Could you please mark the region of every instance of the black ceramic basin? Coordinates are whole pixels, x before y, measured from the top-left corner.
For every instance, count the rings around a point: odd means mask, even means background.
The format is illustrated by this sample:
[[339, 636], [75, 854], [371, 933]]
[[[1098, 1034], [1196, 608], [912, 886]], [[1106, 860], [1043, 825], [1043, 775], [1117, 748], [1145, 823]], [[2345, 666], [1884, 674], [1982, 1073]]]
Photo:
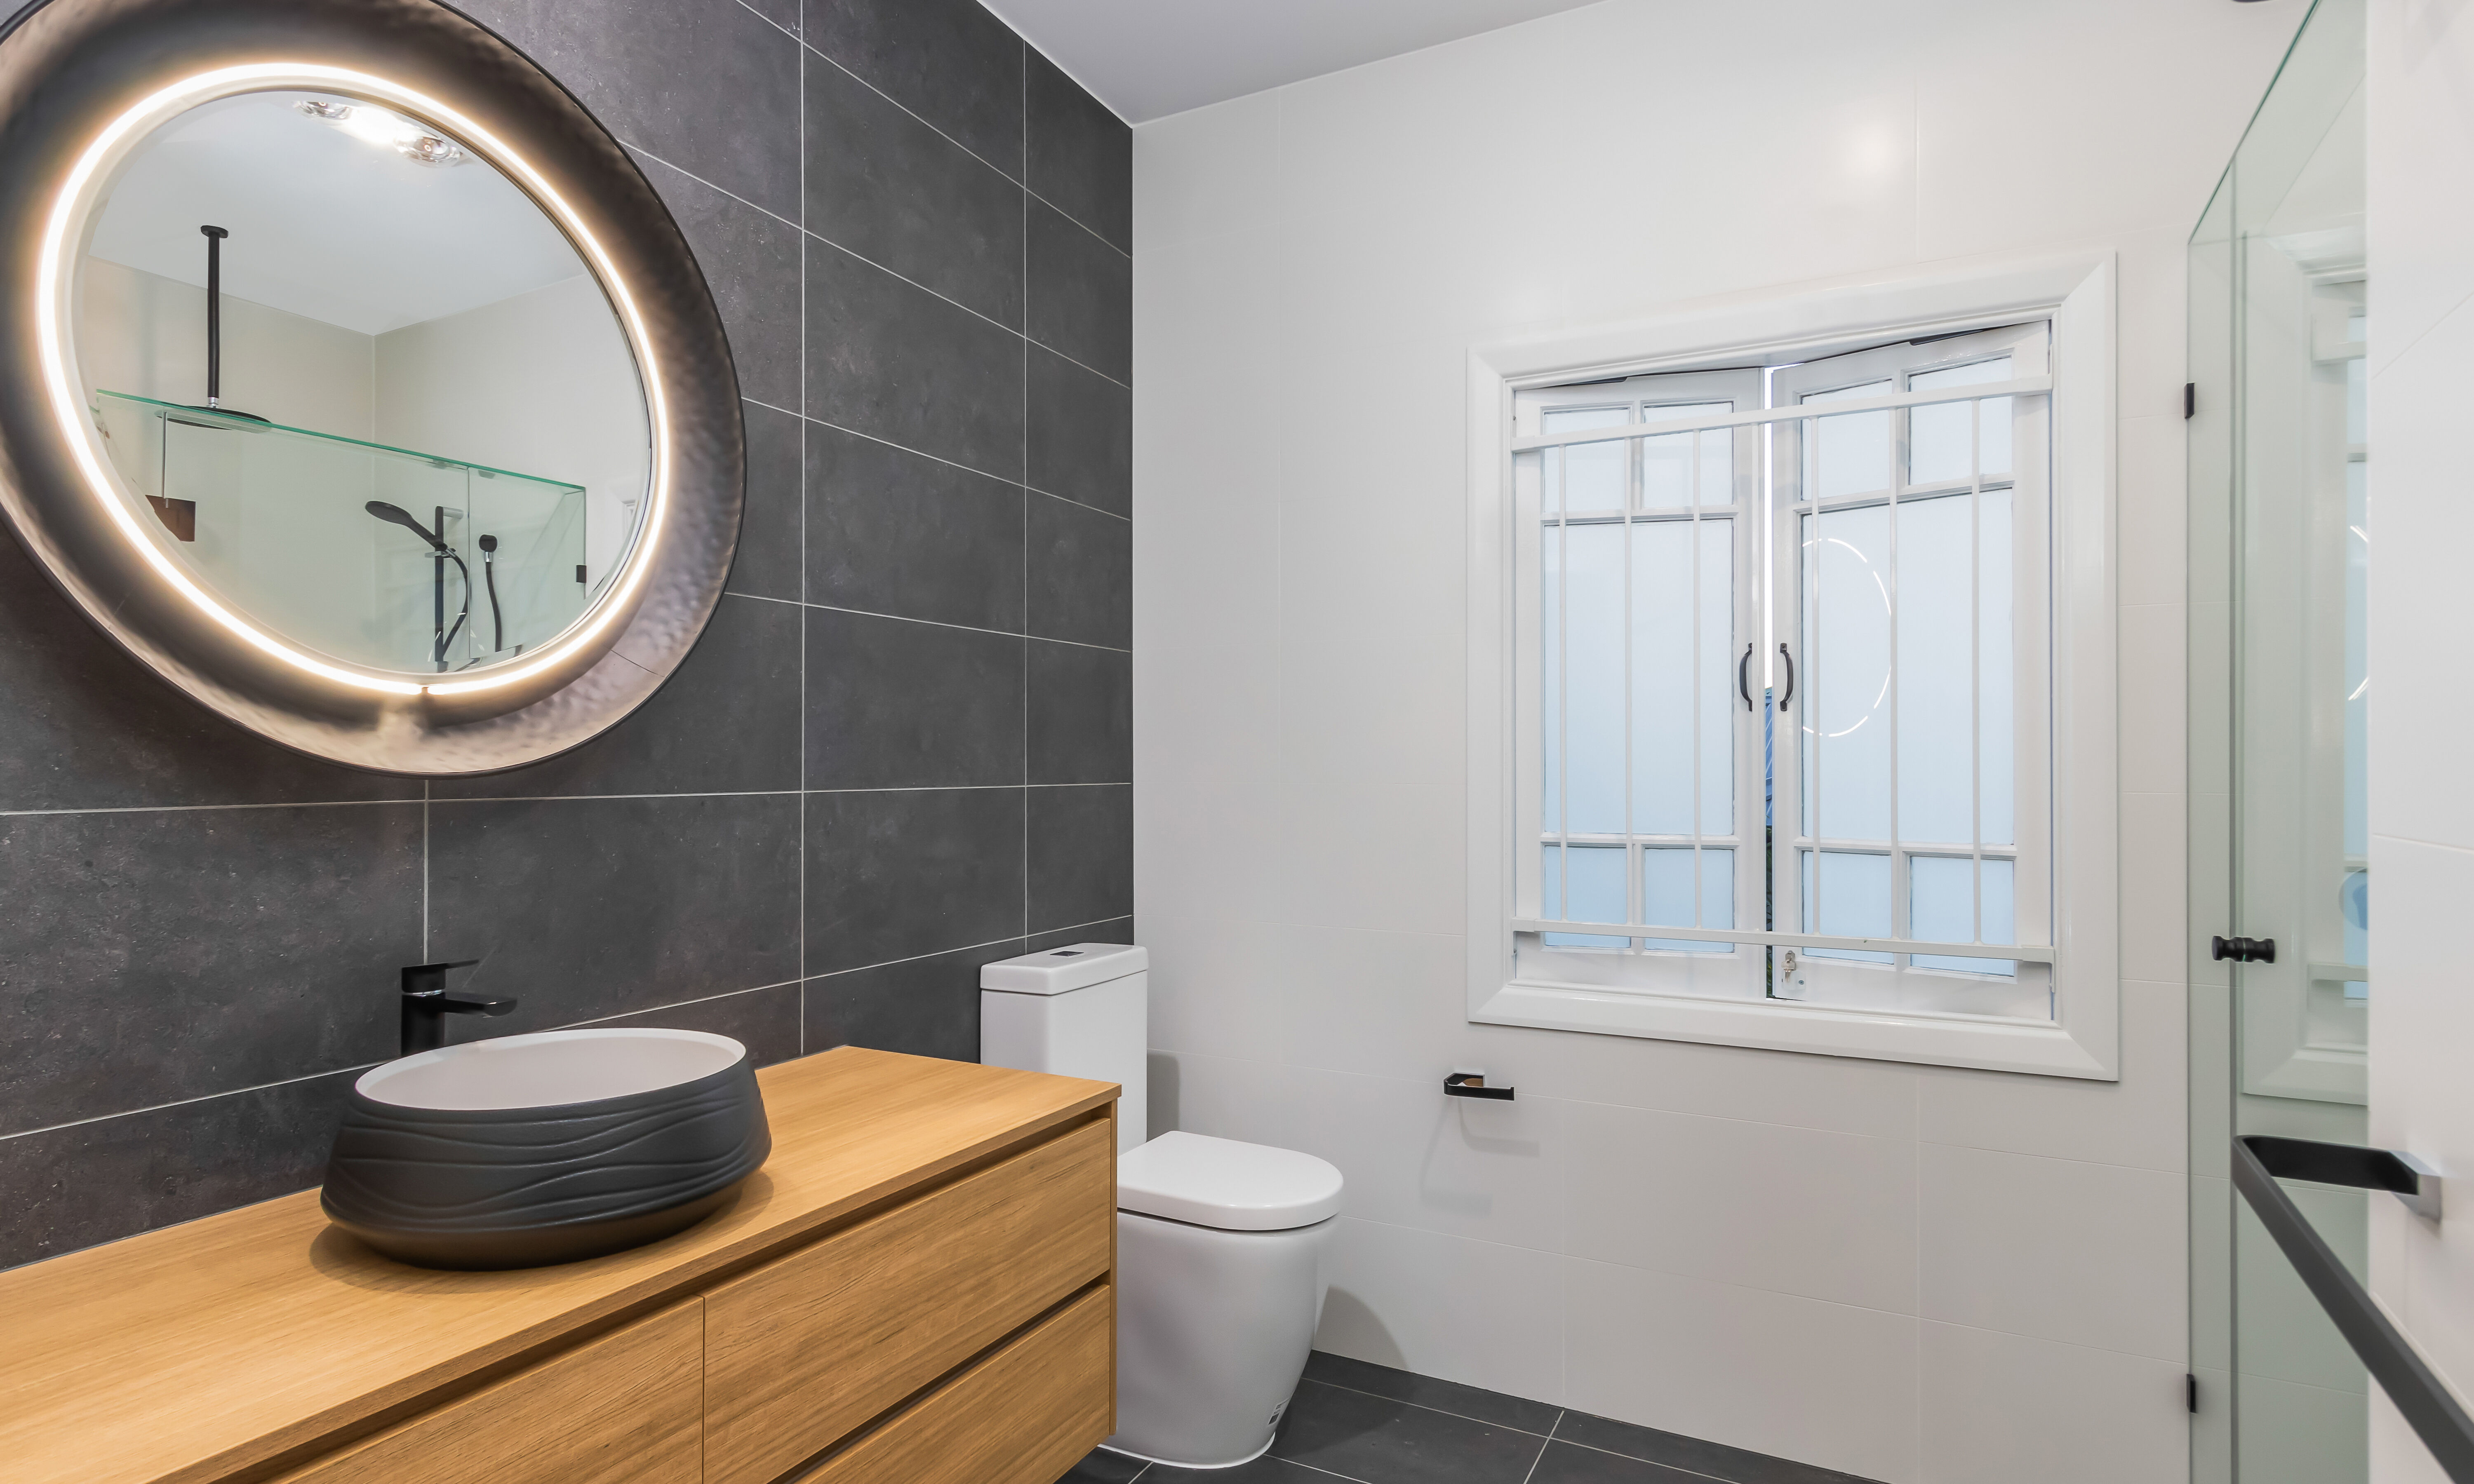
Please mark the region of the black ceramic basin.
[[640, 1245], [682, 1230], [717, 1209], [770, 1153], [769, 1134], [750, 1057], [740, 1041], [713, 1034], [657, 1029], [584, 1029], [498, 1038], [416, 1054], [376, 1068], [357, 1079], [333, 1148], [321, 1204], [331, 1220], [381, 1253], [411, 1264], [458, 1269], [518, 1268], [575, 1260]]

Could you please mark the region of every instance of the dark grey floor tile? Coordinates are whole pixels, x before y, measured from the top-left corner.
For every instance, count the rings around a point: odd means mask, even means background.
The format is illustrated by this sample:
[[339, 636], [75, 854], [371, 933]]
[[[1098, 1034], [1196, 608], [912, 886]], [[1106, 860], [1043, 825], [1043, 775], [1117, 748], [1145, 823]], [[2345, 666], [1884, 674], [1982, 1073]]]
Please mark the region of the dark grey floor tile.
[[1273, 1455], [1370, 1484], [1519, 1484], [1540, 1454], [1545, 1441], [1537, 1435], [1309, 1380], [1301, 1381], [1271, 1450]]
[[1043, 637], [1124, 649], [1131, 645], [1131, 525], [1126, 520], [1063, 500], [1033, 493], [1026, 505], [1027, 588], [1026, 623], [1029, 633]]
[[809, 439], [808, 593], [813, 603], [982, 629], [1020, 632], [1024, 583], [1023, 495], [1019, 486], [834, 428], [814, 425]]
[[1022, 942], [1019, 951], [1029, 953], [1081, 943], [1130, 944], [1136, 942], [1134, 919], [1128, 917], [1033, 935]]
[[789, 601], [803, 598], [804, 484], [808, 422], [796, 414], [752, 403], [742, 403], [747, 447], [746, 502], [739, 544], [727, 586], [731, 592]]
[[797, 105], [798, 41], [737, 0], [565, 0], [555, 6], [529, 0], [463, 0], [460, 8], [522, 50], [579, 99], [614, 135], [771, 211], [795, 220], [798, 209]]
[[1028, 811], [1030, 892], [1028, 931], [1038, 933], [1131, 915], [1133, 901], [1132, 864], [1132, 787], [1109, 785], [1031, 788]]
[[0, 531], [0, 810], [104, 808], [422, 797], [420, 781], [366, 773], [303, 757], [221, 719], [150, 672], [104, 636], [27, 557], [12, 533]]
[[1009, 325], [1021, 324], [1024, 199], [1020, 184], [837, 66], [811, 65], [804, 81], [807, 229], [935, 292]]
[[1542, 1435], [1549, 1433], [1563, 1409], [1554, 1405], [1407, 1372], [1328, 1352], [1311, 1352], [1304, 1375], [1309, 1379], [1404, 1401]]
[[1027, 369], [1027, 483], [1035, 489], [1121, 515], [1131, 515], [1131, 390], [1035, 344], [1029, 347]]
[[346, 1071], [0, 1140], [0, 1268], [13, 1266], [314, 1186], [320, 1183], [354, 1071]]
[[821, 420], [1010, 480], [1022, 474], [1024, 347], [1016, 333], [825, 243], [811, 241], [806, 318], [809, 351], [808, 413]]
[[1131, 729], [1131, 656], [1124, 652], [1033, 639], [1028, 642], [1028, 687], [1029, 780], [1035, 784], [1129, 782], [1132, 778]]
[[808, 611], [808, 788], [843, 789], [1019, 785], [1024, 779], [1023, 641], [1019, 636], [814, 608]]
[[729, 1036], [748, 1047], [757, 1065], [763, 1066], [796, 1058], [799, 1054], [801, 986], [789, 983], [592, 1022], [598, 1027], [676, 1029]]
[[1024, 933], [1024, 795], [1018, 788], [910, 790], [810, 795], [808, 799], [806, 892], [807, 972], [813, 976], [1018, 937]]
[[845, 1044], [969, 1062], [979, 1060], [981, 965], [1016, 955], [1022, 946], [1014, 941], [810, 979], [806, 985], [806, 1050], [813, 1052]]
[[453, 987], [521, 1001], [508, 1017], [450, 1018], [449, 1039], [462, 1041], [545, 1029], [798, 978], [798, 796], [790, 795], [440, 802], [430, 807], [430, 948], [439, 960], [481, 959], [479, 968], [456, 974]]
[[1337, 1475], [1268, 1455], [1230, 1469], [1189, 1470], [1157, 1463], [1140, 1477], [1148, 1484], [1163, 1484], [1167, 1481], [1189, 1481], [1193, 1484], [1331, 1484]]
[[[1555, 1431], [1557, 1440], [1741, 1484], [1870, 1484], [1855, 1475], [1711, 1442], [1573, 1411], [1565, 1411]], [[1593, 1478], [1597, 1475], [1573, 1475], [1577, 1478]]]
[[1118, 381], [1130, 384], [1132, 346], [1131, 260], [1123, 251], [1038, 200], [1029, 205], [1026, 241], [1025, 330], [1030, 338]]
[[1026, 183], [1031, 191], [1126, 252], [1131, 253], [1132, 174], [1130, 127], [1034, 49], [1027, 59]]
[[536, 764], [497, 774], [433, 781], [434, 799], [532, 798], [561, 796], [795, 791], [800, 785], [800, 607], [790, 604], [725, 593], [698, 642], [665, 686], [608, 732], [566, 754]]
[[806, 0], [804, 26], [808, 43], [1011, 177], [1021, 177], [1024, 44], [1006, 24], [973, 0]]
[[1557, 1442], [1550, 1442], [1525, 1484], [1710, 1484], [1709, 1476], [1675, 1468]]
[[0, 1133], [38, 1128], [381, 1061], [397, 1053], [397, 970], [421, 959], [421, 805], [372, 804], [0, 817], [0, 893], [10, 927], [0, 942]]
[[799, 316], [802, 237], [794, 225], [640, 151], [635, 156], [681, 228], [713, 295], [729, 340], [741, 395], [775, 407], [797, 410], [802, 387]]
[[1111, 1452], [1104, 1448], [1096, 1448], [1061, 1477], [1055, 1484], [1129, 1484], [1145, 1468], [1145, 1461]]

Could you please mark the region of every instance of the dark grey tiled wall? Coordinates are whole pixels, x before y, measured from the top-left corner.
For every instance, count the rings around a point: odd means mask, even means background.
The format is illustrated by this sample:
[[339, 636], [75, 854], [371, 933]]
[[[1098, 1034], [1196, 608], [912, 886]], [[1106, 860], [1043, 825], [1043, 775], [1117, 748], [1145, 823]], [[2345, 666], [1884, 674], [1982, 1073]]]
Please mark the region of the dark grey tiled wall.
[[212, 719], [111, 648], [0, 536], [0, 1267], [315, 1185], [341, 1092], [357, 1070], [394, 1054], [396, 968], [424, 959], [487, 957], [471, 985], [521, 998], [514, 1016], [455, 1031], [511, 1033], [589, 1021], [689, 1026], [740, 1036], [770, 1062], [848, 1042], [966, 1059], [977, 1055], [977, 965], [1055, 942], [1130, 936], [1130, 139], [1127, 128], [972, 0], [468, 0], [460, 7], [539, 60], [630, 146], [691, 239], [728, 322], [746, 406], [751, 489], [740, 558], [714, 624], [672, 683], [610, 735], [571, 754], [504, 776], [426, 786], [305, 761]]

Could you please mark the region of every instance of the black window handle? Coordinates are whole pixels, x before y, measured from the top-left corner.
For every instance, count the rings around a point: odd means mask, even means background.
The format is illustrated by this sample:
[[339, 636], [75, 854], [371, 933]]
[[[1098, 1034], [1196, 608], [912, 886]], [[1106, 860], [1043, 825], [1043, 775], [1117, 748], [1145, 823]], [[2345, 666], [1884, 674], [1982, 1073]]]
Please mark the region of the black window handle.
[[1778, 652], [1785, 666], [1785, 689], [1779, 703], [1779, 711], [1785, 712], [1795, 691], [1796, 680], [1794, 664], [1786, 645], [1783, 641], [1778, 648]]
[[1749, 642], [1746, 651], [1739, 661], [1738, 674], [1738, 689], [1748, 712], [1754, 709], [1754, 705], [1749, 694], [1748, 682], [1748, 665], [1757, 646]]
[[2257, 962], [2274, 964], [2276, 952], [2274, 940], [2218, 936], [2211, 939], [2211, 957], [2213, 961]]

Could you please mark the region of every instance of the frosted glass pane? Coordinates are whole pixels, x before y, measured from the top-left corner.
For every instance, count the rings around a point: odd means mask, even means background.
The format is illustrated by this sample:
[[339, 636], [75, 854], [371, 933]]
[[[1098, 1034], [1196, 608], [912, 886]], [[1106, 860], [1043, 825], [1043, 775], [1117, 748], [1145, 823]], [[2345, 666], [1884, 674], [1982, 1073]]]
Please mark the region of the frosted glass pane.
[[[1827, 851], [1817, 852], [1803, 850], [1805, 931], [1829, 936], [1891, 937], [1891, 857], [1880, 854]], [[1811, 957], [1883, 963], [1892, 962], [1893, 954], [1876, 952], [1816, 948], [1805, 951]]]
[[1731, 521], [1704, 521], [1700, 525], [1697, 605], [1695, 586], [1694, 525], [1687, 521], [1638, 522], [1634, 528], [1633, 780], [1634, 827], [1638, 833], [1694, 834], [1695, 771], [1699, 770], [1701, 813], [1696, 832], [1725, 834], [1733, 830], [1729, 651], [1733, 643]]
[[1621, 833], [1624, 829], [1624, 525], [1615, 523], [1564, 527], [1563, 735], [1566, 797], [1564, 830], [1576, 833]]
[[2346, 440], [2350, 444], [2366, 443], [2366, 382], [2365, 360], [2354, 357], [2345, 363], [2346, 386]]
[[[1828, 499], [1884, 489], [1889, 482], [1892, 415], [1885, 411], [1818, 419], [1808, 425], [1807, 480], [1809, 497]], [[1888, 395], [1896, 390], [1892, 382], [1885, 380], [1804, 396], [1804, 403]]]
[[[1948, 943], [1978, 942], [2006, 944], [2014, 941], [2013, 863], [2004, 859], [1982, 862], [1982, 930], [1977, 929], [1976, 863], [1967, 859], [1918, 857], [1911, 859], [1909, 900], [1910, 937]], [[1914, 967], [2016, 977], [2016, 961], [1920, 954], [1911, 956]]]
[[1986, 491], [1977, 495], [1978, 550], [1978, 656], [1977, 659], [1980, 823], [1984, 844], [2015, 844], [2015, 676], [2013, 505], [2011, 491]]
[[1898, 508], [1897, 598], [1899, 603], [1897, 684], [1899, 833], [1902, 840], [1968, 845], [1973, 841], [1974, 754], [1970, 496], [1957, 495], [1902, 503]]
[[[1733, 850], [1705, 850], [1699, 853], [1700, 897], [1697, 911], [1693, 895], [1694, 852], [1685, 849], [1653, 848], [1643, 851], [1644, 922], [1720, 929], [1734, 927]], [[1692, 952], [1734, 952], [1734, 945], [1690, 940], [1644, 939], [1647, 947]]]
[[1560, 833], [1563, 827], [1562, 667], [1562, 531], [1551, 523], [1540, 531], [1540, 696], [1543, 828]]
[[[1620, 922], [1625, 921], [1625, 850], [1621, 847], [1565, 847], [1544, 846], [1541, 913], [1547, 919], [1572, 918], [1587, 922]], [[1547, 933], [1540, 938], [1548, 945], [1626, 947], [1631, 940], [1620, 936]], [[1564, 910], [1568, 898], [1570, 911]]]
[[1888, 840], [1891, 822], [1889, 508], [1876, 506], [1823, 514], [1815, 525], [1807, 517], [1805, 552], [1808, 581], [1802, 648], [1797, 656], [1807, 764], [1807, 817], [1825, 838]]
[[[2367, 855], [2367, 520], [2366, 465], [2356, 462], [2346, 465], [2347, 525], [2345, 580], [2343, 699], [2343, 850], [2350, 857]], [[2347, 963], [2364, 964], [2363, 958], [2348, 957]]]
[[[1625, 440], [1578, 445], [1563, 449], [1563, 509], [1573, 513], [1622, 509], [1627, 502], [1625, 474], [1629, 444]], [[1541, 419], [1541, 430], [1549, 434], [1622, 425], [1630, 421], [1628, 407], [1618, 406], [1610, 408], [1568, 409], [1546, 412]], [[1547, 493], [1549, 509], [1555, 509], [1556, 491], [1550, 484]], [[1549, 476], [1553, 476], [1555, 465], [1549, 464]]]
[[[1693, 459], [1696, 443], [1700, 451], [1700, 504], [1731, 504], [1733, 500], [1732, 469], [1733, 433], [1722, 429], [1694, 433], [1677, 433], [1642, 440], [1642, 504], [1645, 509], [1679, 508], [1693, 504]], [[1654, 422], [1691, 417], [1721, 415], [1734, 411], [1732, 401], [1643, 407], [1640, 420]]]
[[[1988, 477], [2010, 471], [2012, 406], [2009, 398], [1994, 398], [1981, 403], [1964, 402], [1916, 407], [1910, 413], [1910, 483], [1927, 484], [1970, 480], [1980, 456], [1980, 469]], [[2013, 376], [2011, 357], [2006, 356], [1914, 374], [1908, 379], [1911, 392], [1926, 392], [2008, 380]], [[1971, 449], [1971, 430], [1976, 424], [1981, 408], [1981, 450]]]

